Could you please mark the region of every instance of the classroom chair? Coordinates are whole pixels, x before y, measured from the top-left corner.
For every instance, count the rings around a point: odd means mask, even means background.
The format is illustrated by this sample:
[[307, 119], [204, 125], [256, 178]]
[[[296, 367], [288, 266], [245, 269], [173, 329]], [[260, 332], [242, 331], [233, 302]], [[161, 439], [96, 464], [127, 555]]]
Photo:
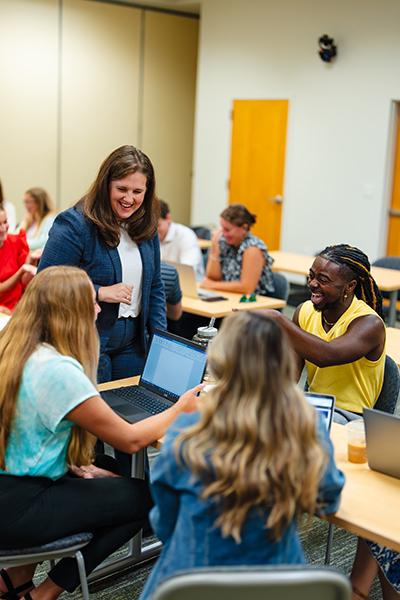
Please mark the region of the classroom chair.
[[323, 568], [306, 565], [296, 565], [284, 566], [272, 565], [264, 567], [240, 567], [236, 566], [226, 567], [204, 568], [182, 572], [163, 581], [153, 595], [152, 600], [208, 600], [220, 600], [226, 598], [230, 600], [291, 600], [351, 600], [351, 587], [348, 579], [340, 572], [330, 568]]
[[[389, 269], [400, 270], [400, 256], [386, 256], [378, 259], [373, 262], [372, 265], [373, 266]], [[388, 310], [388, 306], [386, 301], [390, 298], [390, 292], [381, 292], [384, 299], [384, 304], [383, 309], [385, 316], [387, 316]], [[397, 301], [400, 301], [400, 289], [397, 294]]]
[[272, 272], [273, 281], [275, 290], [273, 293], [269, 294], [272, 297], [285, 300], [286, 302], [288, 299], [290, 286], [288, 281], [284, 275], [278, 272]]
[[49, 560], [51, 563], [65, 557], [72, 557], [77, 561], [83, 600], [89, 600], [89, 593], [84, 561], [82, 554], [80, 550], [88, 544], [94, 536], [90, 533], [82, 533], [65, 537], [43, 545], [28, 548], [8, 549], [0, 549], [0, 566], [3, 568], [20, 566]]

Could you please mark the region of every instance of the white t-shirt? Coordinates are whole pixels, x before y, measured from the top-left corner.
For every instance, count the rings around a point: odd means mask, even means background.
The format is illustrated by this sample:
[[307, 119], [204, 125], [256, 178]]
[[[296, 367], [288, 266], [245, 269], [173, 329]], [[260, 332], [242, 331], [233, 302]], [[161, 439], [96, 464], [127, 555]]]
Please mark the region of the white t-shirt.
[[122, 303], [120, 305], [118, 318], [137, 317], [140, 313], [141, 309], [142, 287], [142, 280], [143, 270], [141, 256], [137, 245], [129, 236], [125, 230], [121, 227], [120, 234], [120, 242], [117, 248], [121, 262], [122, 270], [122, 282], [133, 286], [131, 304], [129, 305]]
[[5, 200], [4, 204], [4, 208], [6, 212], [9, 225], [9, 232], [12, 233], [15, 231], [16, 227], [16, 211], [14, 205], [10, 202], [6, 200]]
[[204, 267], [201, 252], [196, 235], [190, 228], [178, 223], [172, 222], [169, 227], [166, 237], [160, 244], [161, 256], [161, 261], [170, 261], [190, 265], [194, 267], [198, 281], [204, 277]]

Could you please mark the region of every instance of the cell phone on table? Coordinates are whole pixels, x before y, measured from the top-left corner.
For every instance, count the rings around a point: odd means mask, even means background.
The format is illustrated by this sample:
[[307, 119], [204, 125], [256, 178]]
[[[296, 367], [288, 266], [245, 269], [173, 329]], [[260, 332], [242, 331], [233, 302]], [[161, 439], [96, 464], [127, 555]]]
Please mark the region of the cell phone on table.
[[227, 300], [227, 298], [222, 296], [209, 296], [211, 297], [202, 298], [203, 301], [208, 302], [213, 302]]

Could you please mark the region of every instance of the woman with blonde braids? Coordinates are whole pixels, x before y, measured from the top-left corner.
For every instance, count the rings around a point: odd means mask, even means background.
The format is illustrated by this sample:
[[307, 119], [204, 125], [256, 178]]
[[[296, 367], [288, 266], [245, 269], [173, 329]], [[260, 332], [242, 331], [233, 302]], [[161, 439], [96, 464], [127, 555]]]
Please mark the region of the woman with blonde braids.
[[[99, 347], [95, 318], [99, 311], [93, 286], [86, 272], [74, 267], [50, 267], [34, 277], [10, 320], [0, 334], [0, 511], [2, 516], [0, 549], [28, 547], [51, 542], [63, 536], [89, 531], [93, 533], [93, 540], [82, 551], [88, 573], [101, 561], [131, 538], [142, 526], [152, 502], [145, 481], [123, 478], [92, 465], [95, 435], [124, 452], [133, 453], [163, 435], [167, 427], [180, 412], [194, 410], [199, 386], [185, 393], [171, 409], [135, 424], [129, 424], [115, 414], [100, 397], [95, 386]], [[53, 600], [65, 590], [72, 592], [80, 582], [75, 561], [65, 558], [52, 568], [47, 579], [34, 589], [31, 580], [36, 565], [0, 571], [0, 597], [11, 599], [24, 592], [25, 598]]]
[[335, 421], [343, 423], [361, 416], [364, 407], [373, 407], [382, 389], [385, 363], [385, 327], [382, 318], [382, 298], [376, 283], [371, 275], [368, 257], [358, 248], [345, 244], [326, 247], [315, 259], [309, 270], [308, 284], [312, 298], [297, 308], [291, 321], [276, 311], [268, 311], [264, 313], [277, 320], [285, 329], [299, 358], [299, 370], [306, 366], [310, 391], [335, 395], [336, 399]]
[[216, 383], [199, 404], [199, 412], [179, 419], [169, 431], [159, 458], [154, 467], [151, 490], [155, 505], [151, 513], [151, 521], [157, 535], [164, 543], [162, 553], [145, 587], [141, 600], [151, 598], [154, 589], [160, 581], [179, 570], [198, 567], [232, 565], [290, 564], [303, 563], [304, 557], [296, 527], [296, 517], [304, 511], [332, 513], [337, 510], [344, 477], [334, 464], [331, 443], [322, 425], [316, 422], [316, 415], [294, 383], [294, 358], [285, 333], [273, 320], [262, 316], [258, 311], [237, 312], [225, 320], [209, 351], [208, 364]]

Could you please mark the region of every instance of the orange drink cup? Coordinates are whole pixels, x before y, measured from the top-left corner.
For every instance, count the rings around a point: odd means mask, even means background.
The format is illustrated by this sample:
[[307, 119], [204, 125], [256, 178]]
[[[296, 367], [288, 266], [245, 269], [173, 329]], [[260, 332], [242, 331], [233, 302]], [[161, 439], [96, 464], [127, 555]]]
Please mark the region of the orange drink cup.
[[346, 426], [348, 437], [348, 461], [354, 463], [363, 463], [367, 462], [365, 428], [363, 419], [357, 419], [349, 422]]

